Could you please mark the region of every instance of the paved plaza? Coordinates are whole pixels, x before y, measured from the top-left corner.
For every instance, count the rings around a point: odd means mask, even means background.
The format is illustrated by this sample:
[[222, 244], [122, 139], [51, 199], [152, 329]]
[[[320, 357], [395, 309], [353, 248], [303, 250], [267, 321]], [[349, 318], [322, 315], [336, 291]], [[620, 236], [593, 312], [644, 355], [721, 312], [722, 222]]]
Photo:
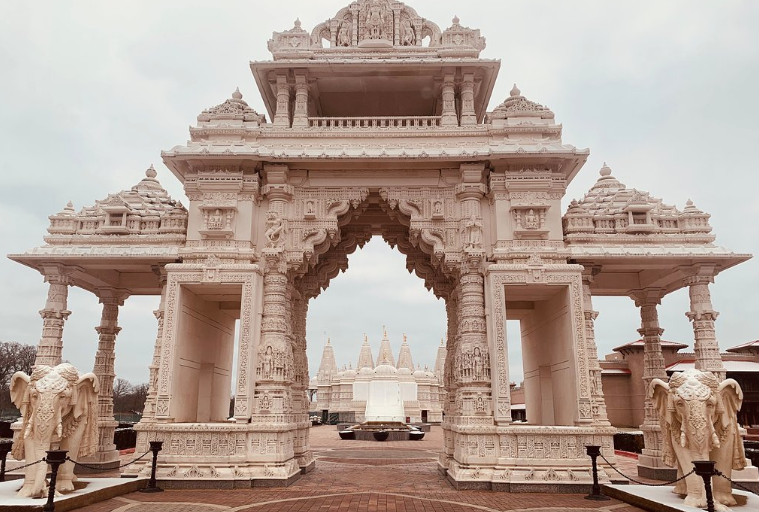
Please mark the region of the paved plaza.
[[562, 494], [515, 494], [486, 491], [458, 491], [452, 488], [437, 471], [436, 456], [442, 442], [442, 429], [435, 427], [420, 441], [397, 441], [380, 443], [369, 441], [341, 441], [334, 426], [312, 427], [310, 440], [317, 459], [317, 467], [288, 488], [229, 490], [170, 490], [156, 494], [133, 493], [80, 509], [86, 512], [175, 512], [256, 511], [287, 512], [291, 511], [424, 512], [460, 512], [517, 510], [534, 512], [563, 510], [570, 511], [593, 510], [623, 512], [639, 511], [640, 509], [615, 500], [600, 502], [586, 501], [582, 495]]

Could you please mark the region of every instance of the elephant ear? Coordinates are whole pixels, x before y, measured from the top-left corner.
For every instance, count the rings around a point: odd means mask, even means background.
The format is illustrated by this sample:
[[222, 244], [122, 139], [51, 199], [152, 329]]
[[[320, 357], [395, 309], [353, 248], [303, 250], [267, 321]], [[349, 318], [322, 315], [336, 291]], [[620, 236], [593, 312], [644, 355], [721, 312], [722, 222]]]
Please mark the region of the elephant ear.
[[23, 372], [19, 371], [13, 374], [10, 383], [10, 388], [11, 402], [20, 410], [22, 417], [22, 428], [19, 430], [18, 435], [12, 447], [12, 456], [17, 460], [23, 460], [25, 457], [24, 439], [31, 415], [29, 393], [29, 387], [30, 377]]
[[651, 398], [654, 406], [659, 415], [667, 424], [671, 425], [672, 423], [673, 408], [671, 403], [670, 390], [669, 385], [660, 379], [653, 379], [649, 387], [649, 398]]
[[79, 450], [78, 457], [85, 457], [97, 452], [99, 439], [98, 430], [98, 402], [99, 382], [97, 377], [92, 373], [88, 373], [81, 376], [76, 383], [72, 391], [72, 403], [73, 409], [72, 413], [75, 419], [82, 421], [86, 421]]
[[737, 412], [741, 409], [743, 398], [743, 393], [738, 383], [733, 379], [726, 379], [720, 383], [717, 392], [717, 413], [718, 431], [722, 432], [722, 437], [734, 436], [732, 460], [732, 469], [743, 469], [746, 465], [744, 446], [738, 427], [737, 418]]
[[[672, 434], [673, 424], [676, 419], [674, 415], [674, 406], [670, 391], [669, 384], [660, 379], [653, 379], [649, 387], [649, 398], [652, 399], [653, 405], [659, 416], [662, 433], [662, 459], [664, 463], [674, 468], [677, 463], [673, 445]], [[675, 430], [679, 430], [678, 426]]]

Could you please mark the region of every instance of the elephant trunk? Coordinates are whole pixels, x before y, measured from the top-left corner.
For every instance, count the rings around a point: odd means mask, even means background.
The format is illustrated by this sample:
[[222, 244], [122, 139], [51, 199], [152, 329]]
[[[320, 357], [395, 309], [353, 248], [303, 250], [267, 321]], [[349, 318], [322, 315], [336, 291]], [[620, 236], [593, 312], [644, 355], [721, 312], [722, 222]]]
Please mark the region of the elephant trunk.
[[[31, 491], [31, 498], [43, 498], [47, 496], [47, 490], [46, 479], [48, 463], [38, 463], [35, 469], [35, 473], [34, 484]], [[45, 448], [49, 449], [50, 447], [49, 442], [46, 447], [41, 445], [37, 447], [34, 453], [34, 460], [39, 460], [45, 457]]]
[[690, 400], [687, 405], [687, 413], [683, 418], [683, 422], [681, 428], [681, 445], [688, 448], [695, 457], [697, 455], [706, 460], [711, 450], [710, 444], [713, 443], [716, 436], [712, 422], [707, 411], [707, 405], [706, 401], [700, 400]]

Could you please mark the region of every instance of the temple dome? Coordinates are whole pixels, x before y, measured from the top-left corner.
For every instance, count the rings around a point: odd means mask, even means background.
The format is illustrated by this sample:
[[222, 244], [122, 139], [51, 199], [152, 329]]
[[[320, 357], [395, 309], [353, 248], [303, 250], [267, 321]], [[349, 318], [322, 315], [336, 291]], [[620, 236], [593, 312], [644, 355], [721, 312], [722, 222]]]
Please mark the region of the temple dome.
[[395, 375], [399, 372], [395, 367], [388, 364], [380, 364], [374, 369], [374, 373], [376, 376], [385, 375]]
[[611, 168], [605, 162], [599, 172], [600, 176], [596, 182], [580, 201], [572, 200], [563, 219], [565, 235], [570, 239], [585, 234], [630, 234], [634, 235], [669, 234], [691, 234], [700, 236], [701, 241], [709, 242], [713, 241], [713, 236], [707, 235], [711, 230], [708, 220], [710, 216], [697, 208], [689, 201], [685, 209], [681, 211], [646, 192], [628, 187], [613, 176]]

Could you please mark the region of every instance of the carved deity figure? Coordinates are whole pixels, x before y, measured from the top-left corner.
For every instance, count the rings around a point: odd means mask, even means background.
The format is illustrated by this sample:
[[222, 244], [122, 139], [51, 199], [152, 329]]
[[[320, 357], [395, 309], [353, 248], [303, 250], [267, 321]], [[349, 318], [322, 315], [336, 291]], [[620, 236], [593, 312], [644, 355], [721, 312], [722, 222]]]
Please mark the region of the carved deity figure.
[[281, 220], [276, 212], [267, 212], [267, 228], [265, 232], [265, 237], [267, 241], [267, 246], [272, 247], [280, 245], [284, 228], [283, 221]]
[[214, 213], [210, 214], [208, 218], [207, 225], [208, 229], [218, 230], [224, 228], [224, 217], [222, 214], [220, 209], [215, 209]]
[[539, 217], [535, 213], [533, 209], [530, 209], [527, 213], [524, 218], [524, 227], [527, 229], [539, 229]]
[[314, 202], [313, 200], [308, 200], [306, 203], [306, 214], [310, 215], [315, 213], [315, 209]]
[[261, 377], [267, 379], [272, 377], [273, 369], [273, 357], [272, 348], [269, 344], [266, 349], [262, 357], [262, 363], [261, 367], [262, 369], [261, 373]]
[[480, 380], [484, 377], [483, 366], [483, 360], [481, 352], [479, 347], [474, 347], [473, 358], [474, 376], [476, 380]]
[[433, 207], [433, 215], [442, 215], [443, 211], [443, 206], [441, 201], [435, 201]]
[[384, 9], [379, 0], [371, 0], [368, 6], [368, 10], [365, 23], [367, 31], [366, 38], [371, 39], [384, 39], [385, 37], [384, 31], [385, 17]]
[[352, 42], [351, 37], [350, 28], [347, 20], [341, 23], [338, 31], [337, 38], [337, 45], [345, 47], [350, 46]]
[[410, 21], [408, 18], [404, 18], [401, 23], [401, 41], [402, 45], [407, 46], [412, 46], [416, 43], [416, 38], [414, 30]]
[[465, 224], [465, 245], [469, 248], [481, 248], [481, 233], [482, 223], [477, 218], [474, 212]]

